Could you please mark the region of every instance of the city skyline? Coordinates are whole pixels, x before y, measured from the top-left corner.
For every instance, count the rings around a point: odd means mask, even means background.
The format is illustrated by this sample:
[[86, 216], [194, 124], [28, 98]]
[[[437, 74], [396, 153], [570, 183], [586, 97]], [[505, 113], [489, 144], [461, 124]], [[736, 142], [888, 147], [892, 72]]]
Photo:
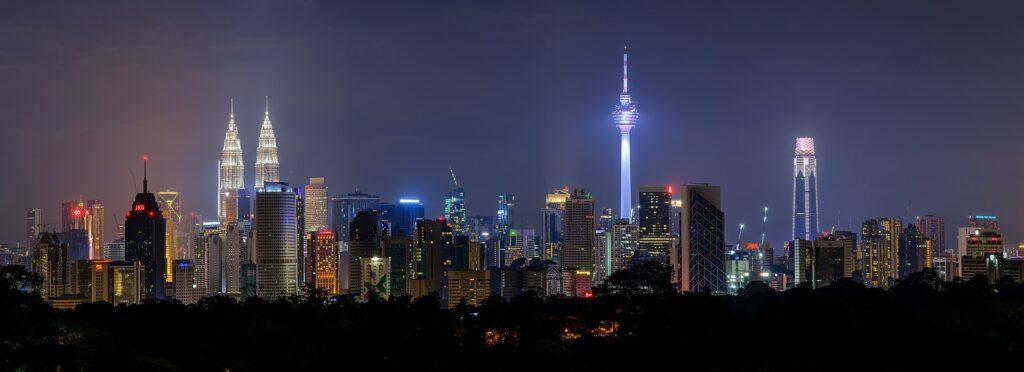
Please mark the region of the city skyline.
[[[417, 88], [432, 87], [438, 95], [400, 94], [389, 102], [410, 108], [419, 118], [356, 105], [395, 93], [357, 76], [331, 79], [351, 82], [329, 87], [309, 81], [303, 60], [282, 58], [277, 63], [218, 63], [244, 67], [245, 73], [229, 73], [202, 86], [215, 88], [197, 95], [198, 80], [189, 79], [145, 98], [128, 97], [183, 70], [155, 62], [141, 45], [124, 46], [143, 55], [108, 57], [137, 64], [154, 64], [152, 79], [135, 70], [105, 70], [89, 61], [72, 63], [72, 67], [106, 76], [135, 76], [137, 85], [86, 80], [112, 92], [86, 100], [81, 97], [95, 89], [74, 83], [70, 93], [54, 93], [55, 112], [26, 112], [26, 99], [38, 95], [30, 82], [61, 85], [14, 61], [13, 70], [28, 74], [7, 79], [13, 86], [30, 88], [28, 94], [6, 100], [13, 122], [38, 124], [48, 135], [32, 133], [28, 124], [3, 126], [5, 150], [33, 161], [6, 165], [7, 175], [36, 185], [17, 198], [0, 199], [0, 243], [24, 240], [24, 211], [39, 207], [54, 231], [60, 202], [84, 195], [105, 201], [107, 221], [117, 221], [125, 196], [134, 193], [129, 171], [138, 176], [138, 154], [153, 156], [151, 179], [155, 189], [181, 191], [183, 215], [194, 212], [214, 221], [216, 213], [216, 173], [212, 164], [224, 141], [224, 102], [234, 96], [245, 165], [253, 163], [264, 96], [275, 96], [276, 135], [282, 162], [281, 179], [301, 188], [306, 178], [325, 176], [333, 196], [359, 189], [391, 201], [408, 195], [422, 199], [428, 216], [440, 216], [444, 193], [450, 190], [448, 166], [459, 169], [469, 215], [493, 215], [495, 196], [507, 192], [518, 195], [517, 225], [539, 229], [544, 193], [563, 186], [587, 188], [599, 208], [617, 205], [617, 170], [601, 164], [615, 164], [616, 139], [607, 131], [607, 96], [618, 68], [618, 53], [625, 38], [638, 58], [633, 81], [644, 93], [645, 128], [633, 134], [633, 197], [639, 185], [708, 182], [722, 186], [728, 237], [734, 237], [740, 221], [748, 225], [746, 238], [754, 241], [763, 205], [771, 207], [767, 239], [777, 246], [787, 237], [791, 180], [787, 178], [793, 137], [816, 137], [820, 161], [828, 166], [821, 180], [821, 226], [855, 230], [863, 219], [894, 214], [909, 222], [916, 215], [932, 214], [945, 217], [950, 233], [971, 214], [998, 214], [1009, 242], [1019, 241], [1023, 215], [1002, 199], [1011, 198], [1020, 169], [968, 166], [991, 157], [1017, 156], [1006, 140], [1017, 135], [1009, 110], [997, 104], [1012, 99], [1003, 82], [979, 97], [1000, 93], [999, 99], [981, 105], [978, 97], [926, 92], [926, 87], [966, 84], [926, 74], [914, 74], [898, 61], [885, 66], [913, 76], [890, 83], [919, 88], [906, 99], [921, 104], [931, 95], [959, 99], [970, 108], [955, 109], [951, 117], [933, 122], [925, 141], [899, 121], [920, 122], [945, 110], [903, 110], [872, 99], [867, 92], [884, 85], [880, 78], [859, 85], [843, 80], [825, 80], [853, 86], [865, 92], [842, 100], [828, 85], [811, 83], [816, 74], [837, 70], [844, 73], [835, 79], [851, 79], [890, 49], [866, 50], [868, 62], [797, 72], [784, 69], [790, 81], [768, 79], [737, 59], [748, 70], [708, 64], [727, 50], [712, 47], [679, 65], [674, 57], [712, 41], [696, 37], [674, 44], [641, 31], [652, 27], [639, 25], [627, 35], [599, 34], [600, 38], [561, 40], [555, 46], [528, 46], [524, 67], [493, 64], [527, 82], [500, 81], [490, 73], [470, 72], [472, 78], [495, 84], [500, 92], [473, 97], [465, 93], [478, 84], [447, 68], [435, 75], [403, 64], [389, 64]], [[718, 69], [765, 81], [752, 95], [724, 95], [748, 83], [731, 77], [700, 78], [696, 73]], [[458, 97], [459, 107], [484, 106], [495, 112], [427, 110], [416, 101], [441, 104], [435, 96]], [[455, 56], [501, 56], [514, 52], [471, 42], [456, 48]], [[992, 151], [956, 145], [987, 132], [983, 129], [1009, 131], [993, 140]], [[360, 50], [349, 44], [358, 71], [387, 51]], [[759, 99], [779, 104], [729, 115], [731, 105], [748, 104]], [[17, 37], [10, 42], [45, 62], [51, 55]], [[798, 92], [772, 101], [764, 94], [772, 86], [795, 86]], [[374, 143], [394, 150], [374, 158], [356, 157]], [[469, 147], [444, 148], [447, 132], [458, 132]], [[579, 65], [581, 70], [560, 78], [534, 67], [550, 66], [563, 73], [568, 65]], [[881, 140], [854, 132], [886, 127], [896, 129]], [[321, 48], [332, 36], [297, 51], [321, 55], [334, 55]], [[1007, 182], [981, 182], [979, 176], [1004, 171]], [[553, 11], [547, 11], [572, 28], [589, 28]], [[601, 88], [581, 94], [572, 88], [583, 81]], [[768, 55], [770, 70], [793, 57]], [[949, 61], [929, 67], [971, 66], [968, 61]], [[461, 28], [468, 20], [456, 16], [446, 27]], [[271, 83], [238, 82], [270, 74]], [[539, 92], [536, 97], [507, 100], [523, 91]], [[737, 31], [723, 36], [736, 42], [748, 33]], [[531, 116], [540, 118], [538, 127], [521, 127]], [[116, 224], [107, 223], [104, 236], [116, 236]], [[906, 31], [907, 37], [928, 41], [927, 35]], [[156, 48], [170, 48], [175, 44], [156, 39]], [[857, 19], [833, 14], [833, 20], [853, 22]], [[25, 38], [67, 37], [25, 33]], [[999, 21], [1003, 18], [985, 13], [984, 21]], [[287, 76], [314, 88], [307, 92]], [[966, 122], [983, 130], [959, 130]], [[286, 23], [270, 22], [270, 29], [280, 30]], [[312, 71], [325, 72], [328, 66], [314, 64]], [[866, 144], [862, 147], [843, 146], [852, 140]], [[883, 157], [865, 148], [886, 149]], [[512, 22], [527, 22], [513, 11]], [[45, 146], [56, 137], [62, 147]], [[935, 164], [917, 162], [927, 154]], [[996, 81], [979, 72], [978, 81]], [[1008, 66], [996, 65], [998, 71], [1013, 72]], [[729, 89], [708, 89], [715, 84], [725, 84]], [[864, 113], [849, 120], [851, 109]], [[580, 134], [572, 144], [561, 139]], [[454, 59], [428, 54], [445, 63]], [[772, 23], [748, 14], [764, 26]], [[82, 145], [110, 141], [111, 146]], [[88, 32], [103, 33], [109, 30], [88, 28]], [[504, 169], [525, 169], [512, 175]], [[524, 106], [537, 108], [509, 113]]]

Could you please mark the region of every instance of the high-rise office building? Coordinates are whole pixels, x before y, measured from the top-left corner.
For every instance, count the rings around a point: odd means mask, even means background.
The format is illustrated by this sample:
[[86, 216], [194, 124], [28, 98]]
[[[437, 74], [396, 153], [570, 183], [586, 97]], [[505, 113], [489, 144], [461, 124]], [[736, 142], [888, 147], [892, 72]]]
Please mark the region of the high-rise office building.
[[311, 284], [317, 289], [323, 291], [329, 295], [340, 294], [340, 288], [338, 278], [338, 269], [339, 265], [338, 254], [338, 242], [336, 234], [331, 230], [324, 227], [315, 232], [308, 233], [308, 243], [309, 251], [307, 269], [308, 276], [306, 282]]
[[119, 239], [112, 242], [105, 244], [103, 250], [100, 258], [113, 261], [124, 261], [125, 253], [125, 243], [123, 239]]
[[638, 250], [639, 258], [644, 259], [648, 258], [664, 262], [668, 262], [668, 253], [673, 239], [670, 233], [671, 197], [671, 186], [642, 186], [639, 192], [639, 211], [638, 215], [639, 237], [639, 245]]
[[926, 267], [930, 267], [932, 258], [932, 243], [918, 228], [916, 224], [907, 224], [900, 234], [898, 244], [898, 261], [899, 265], [898, 272], [900, 277], [906, 277], [913, 273], [920, 272]]
[[32, 249], [32, 272], [40, 276], [43, 280], [40, 289], [40, 294], [43, 298], [48, 300], [63, 295], [65, 291], [65, 285], [66, 281], [65, 277], [68, 259], [67, 245], [62, 243], [56, 233], [48, 233], [44, 232], [39, 235], [38, 242]]
[[89, 259], [93, 252], [91, 246], [92, 242], [91, 227], [91, 218], [89, 218], [89, 210], [86, 205], [84, 200], [80, 197], [78, 201], [73, 201], [62, 203], [62, 226], [60, 240], [68, 246], [68, 260], [76, 260]]
[[317, 232], [322, 229], [328, 228], [328, 190], [323, 177], [309, 178], [309, 184], [304, 187], [304, 227], [306, 233]]
[[600, 215], [598, 216], [598, 220], [596, 228], [600, 231], [605, 231], [610, 230], [612, 225], [614, 225], [619, 218], [616, 217], [612, 208], [603, 208]]
[[594, 257], [595, 229], [595, 204], [591, 195], [582, 189], [575, 189], [565, 204], [565, 211], [563, 227], [564, 235], [564, 243], [559, 253], [559, 265], [564, 272], [571, 271], [582, 271], [589, 274], [593, 272], [595, 261]]
[[902, 222], [896, 218], [882, 218], [878, 219], [870, 219], [862, 223], [860, 255], [863, 263], [862, 274], [866, 283], [879, 288], [889, 288], [899, 277], [899, 258], [898, 253], [899, 235], [902, 230]]
[[166, 222], [155, 195], [148, 191], [148, 176], [144, 170], [143, 190], [135, 196], [135, 200], [126, 216], [125, 225], [125, 259], [130, 262], [140, 262], [144, 270], [144, 277], [142, 281], [144, 285], [144, 298], [165, 299], [165, 283], [172, 279], [167, 276], [169, 263], [166, 259]]
[[993, 215], [968, 215], [968, 227], [994, 230], [998, 231], [999, 229], [998, 221], [997, 216]]
[[86, 230], [87, 226], [85, 218], [89, 210], [85, 207], [84, 201], [80, 200], [78, 201], [71, 201], [62, 203], [61, 226], [61, 232], [66, 232], [72, 230]]
[[497, 261], [493, 266], [502, 267], [505, 260], [505, 252], [510, 245], [511, 231], [514, 227], [515, 195], [506, 193], [498, 194], [498, 204], [495, 221], [496, 246], [495, 257]]
[[105, 209], [101, 201], [97, 199], [91, 199], [86, 202], [86, 208], [88, 212], [86, 216], [87, 229], [89, 234], [90, 242], [90, 250], [89, 259], [97, 259], [101, 258], [102, 252], [105, 223]]
[[375, 296], [385, 300], [391, 296], [390, 291], [390, 278], [391, 264], [389, 258], [377, 256], [371, 257], [359, 257], [360, 280], [358, 287], [360, 287], [359, 298], [364, 301], [369, 300], [370, 296]]
[[419, 199], [403, 198], [396, 204], [384, 204], [379, 206], [381, 213], [381, 218], [385, 223], [385, 227], [389, 227], [388, 231], [392, 235], [413, 237], [417, 221], [424, 218], [425, 212], [423, 203]]
[[816, 161], [814, 139], [809, 137], [796, 138], [794, 165], [793, 198], [793, 229], [792, 239], [798, 239], [813, 240], [818, 232], [818, 210]]
[[255, 244], [256, 291], [258, 296], [268, 298], [278, 298], [298, 294], [298, 266], [297, 259], [299, 244], [297, 240], [298, 222], [298, 191], [286, 183], [268, 182], [257, 190], [254, 207], [253, 231]]
[[619, 102], [612, 114], [613, 120], [620, 132], [621, 146], [620, 169], [620, 198], [619, 217], [625, 219], [630, 219], [632, 212], [631, 192], [630, 147], [630, 132], [637, 122], [638, 116], [638, 110], [636, 104], [632, 101], [628, 86], [628, 53], [624, 49], [623, 58], [623, 89], [619, 97]]
[[946, 251], [945, 238], [945, 229], [944, 218], [940, 216], [930, 215], [924, 215], [915, 217], [915, 224], [920, 232], [922, 234], [931, 241], [932, 247], [932, 254], [935, 255]]
[[447, 272], [446, 286], [448, 293], [446, 305], [448, 309], [455, 308], [464, 299], [469, 306], [479, 306], [490, 295], [489, 284], [489, 272], [486, 270], [451, 270]]
[[454, 240], [450, 226], [443, 219], [431, 220], [422, 219], [417, 221], [414, 238], [415, 252], [413, 259], [417, 272], [416, 277], [425, 281], [428, 292], [435, 292], [447, 299], [447, 274], [451, 257], [451, 247]]
[[241, 266], [241, 230], [238, 222], [228, 222], [220, 225], [220, 233], [222, 238], [219, 259], [220, 289], [216, 293], [225, 294], [231, 296], [237, 296], [240, 294]]
[[673, 283], [683, 292], [701, 292], [726, 293], [724, 218], [722, 207], [720, 186], [705, 184], [685, 184], [679, 189], [683, 203], [680, 224], [680, 242], [670, 256]]
[[390, 235], [385, 237], [382, 243], [383, 247], [384, 257], [389, 258], [391, 267], [390, 282], [391, 288], [390, 292], [392, 296], [403, 296], [407, 294], [407, 283], [409, 268], [409, 257], [413, 256], [415, 252], [415, 248], [412, 237]]
[[192, 304], [198, 301], [202, 296], [198, 293], [197, 288], [194, 282], [196, 276], [195, 267], [191, 260], [172, 260], [174, 278], [172, 282], [172, 297], [184, 304]]
[[1007, 261], [1003, 258], [1004, 248], [1002, 236], [998, 230], [992, 227], [972, 227], [969, 233], [964, 246], [964, 255], [960, 257], [960, 277], [967, 281], [977, 275], [985, 275], [990, 282], [995, 282], [1003, 275], [999, 267]]
[[25, 223], [26, 233], [26, 247], [34, 247], [38, 241], [39, 235], [43, 230], [43, 219], [42, 210], [38, 208], [28, 208], [26, 214], [26, 219]]
[[349, 285], [348, 293], [357, 298], [363, 298], [367, 295], [364, 278], [362, 274], [367, 273], [361, 265], [367, 261], [361, 260], [381, 256], [382, 223], [380, 210], [365, 210], [358, 212], [349, 225], [350, 236], [348, 244], [348, 262], [344, 263], [348, 265]]
[[[181, 223], [180, 202], [180, 192], [167, 190], [156, 193], [157, 200], [165, 217], [166, 225], [165, 240], [166, 244], [165, 257], [166, 262], [171, 263], [175, 259], [180, 258], [180, 253], [183, 249], [179, 241], [179, 231]], [[173, 264], [168, 266], [167, 276], [168, 280], [173, 281]]]
[[258, 141], [257, 154], [255, 165], [255, 188], [263, 188], [266, 182], [280, 182], [280, 173], [277, 144], [273, 129], [269, 115], [269, 98], [267, 100], [265, 115], [261, 128]]
[[604, 231], [601, 235], [604, 239], [598, 239], [598, 245], [596, 253], [597, 266], [595, 269], [595, 283], [599, 283], [615, 272], [626, 268], [627, 262], [637, 250], [639, 245], [640, 227], [634, 224], [630, 224], [626, 219], [618, 219], [610, 229]]
[[[231, 202], [225, 196], [225, 191], [234, 190], [245, 189], [244, 182], [244, 165], [242, 149], [239, 137], [233, 109], [233, 98], [231, 104], [228, 124], [220, 157], [218, 161], [218, 219], [222, 220], [226, 218], [226, 212], [228, 208], [225, 204]], [[257, 188], [263, 185], [257, 184]]]
[[454, 171], [450, 169], [450, 173], [452, 178], [453, 186], [452, 190], [445, 196], [443, 208], [445, 218], [451, 226], [452, 230], [455, 235], [468, 235], [469, 229], [466, 212], [465, 197], [464, 189], [455, 176]]
[[333, 197], [331, 201], [332, 205], [332, 215], [331, 222], [332, 228], [336, 233], [340, 241], [347, 245], [350, 237], [349, 226], [352, 221], [360, 211], [369, 210], [378, 208], [380, 201], [380, 196], [368, 194], [357, 190], [344, 195]]
[[558, 248], [563, 241], [563, 234], [562, 229], [564, 214], [564, 206], [570, 195], [568, 187], [562, 189], [558, 189], [546, 194], [545, 206], [542, 210], [542, 220], [540, 258], [547, 260], [554, 260], [557, 256]]

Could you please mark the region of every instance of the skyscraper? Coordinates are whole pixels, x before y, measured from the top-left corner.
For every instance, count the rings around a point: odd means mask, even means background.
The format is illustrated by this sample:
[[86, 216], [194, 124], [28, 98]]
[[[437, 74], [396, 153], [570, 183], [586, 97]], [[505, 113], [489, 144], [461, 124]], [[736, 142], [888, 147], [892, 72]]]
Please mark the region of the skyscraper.
[[306, 282], [311, 284], [316, 288], [323, 291], [328, 295], [332, 295], [340, 293], [340, 288], [338, 278], [338, 250], [337, 237], [332, 230], [326, 228], [322, 228], [317, 231], [308, 233], [308, 245], [310, 252], [308, 258], [309, 262], [306, 266], [308, 275]]
[[632, 210], [631, 195], [630, 147], [630, 132], [637, 122], [638, 116], [638, 110], [629, 93], [628, 86], [628, 53], [624, 47], [623, 60], [623, 89], [620, 95], [618, 104], [612, 114], [613, 119], [620, 132], [621, 140], [620, 185], [620, 218], [630, 219]]
[[143, 293], [145, 298], [165, 299], [165, 282], [171, 279], [167, 277], [169, 263], [166, 259], [166, 221], [161, 211], [155, 195], [148, 191], [148, 176], [145, 171], [146, 158], [144, 156], [144, 170], [143, 191], [137, 194], [131, 208], [126, 216], [125, 225], [125, 260], [132, 262], [140, 262], [143, 267], [144, 275], [143, 281], [144, 285]]
[[944, 218], [940, 216], [930, 215], [925, 215], [915, 217], [915, 223], [921, 234], [922, 234], [930, 240], [932, 245], [932, 254], [936, 256], [946, 251], [945, 240]]
[[[218, 218], [223, 220], [227, 209], [225, 195], [225, 191], [232, 190], [244, 189], [244, 164], [242, 150], [234, 115], [233, 106], [233, 100], [231, 100], [231, 105], [228, 124], [220, 158], [218, 162]], [[262, 184], [257, 183], [257, 187], [261, 187]]]
[[360, 299], [367, 294], [367, 288], [363, 285], [366, 278], [363, 277], [364, 271], [362, 265], [368, 261], [362, 260], [380, 256], [382, 235], [381, 226], [381, 212], [376, 210], [366, 210], [358, 212], [351, 222], [349, 229], [350, 234], [348, 246], [348, 260], [342, 265], [348, 265], [349, 285], [348, 294]]
[[181, 222], [180, 205], [180, 192], [167, 190], [156, 193], [157, 200], [160, 205], [166, 221], [166, 235], [165, 240], [166, 244], [165, 257], [166, 262], [171, 263], [167, 268], [167, 277], [169, 281], [173, 281], [173, 271], [174, 269], [173, 260], [181, 257], [179, 252], [183, 249], [179, 244], [178, 234]]
[[328, 191], [323, 177], [309, 178], [309, 184], [304, 187], [305, 191], [304, 210], [304, 228], [306, 233], [315, 232], [328, 227]]
[[814, 139], [809, 137], [796, 138], [794, 165], [793, 202], [793, 229], [792, 239], [814, 240], [818, 231], [818, 211], [816, 161]]
[[269, 115], [269, 98], [267, 100], [265, 115], [261, 128], [258, 142], [256, 163], [255, 164], [255, 188], [262, 188], [266, 182], [280, 182], [280, 173], [277, 147], [274, 132]]
[[399, 200], [397, 204], [383, 204], [378, 206], [381, 212], [381, 219], [387, 225], [384, 227], [390, 226], [389, 231], [391, 235], [412, 237], [414, 233], [417, 220], [423, 219], [425, 214], [424, 204], [418, 199], [404, 198]]
[[569, 193], [568, 186], [546, 194], [545, 206], [542, 210], [543, 216], [541, 238], [540, 258], [547, 260], [554, 259], [557, 255], [558, 248], [563, 241], [562, 223], [563, 224], [565, 202], [569, 197]]
[[43, 227], [43, 221], [42, 210], [38, 208], [29, 208], [26, 213], [26, 239], [27, 247], [34, 247], [38, 241], [39, 235], [42, 231]]
[[493, 255], [497, 262], [494, 266], [499, 267], [503, 266], [504, 260], [504, 253], [508, 248], [511, 242], [511, 231], [514, 227], [514, 222], [513, 218], [514, 214], [515, 198], [513, 194], [504, 193], [498, 195], [498, 207], [496, 212], [495, 231], [497, 238], [496, 255]]
[[672, 270], [672, 281], [678, 285], [680, 291], [722, 293], [726, 292], [724, 221], [724, 214], [722, 210], [720, 187], [706, 184], [684, 184], [680, 189], [683, 204], [680, 225], [681, 230], [680, 243], [672, 252], [670, 259]]
[[670, 226], [669, 220], [671, 212], [671, 186], [642, 186], [639, 192], [640, 201], [638, 217], [639, 235], [639, 246], [638, 253], [640, 258], [645, 259], [649, 258], [667, 263], [669, 250], [672, 240], [669, 228]]
[[298, 294], [297, 276], [298, 272], [297, 254], [299, 246], [297, 239], [298, 219], [297, 212], [298, 192], [286, 183], [268, 182], [257, 190], [255, 199], [253, 233], [255, 237], [256, 290], [257, 296], [274, 299]]
[[450, 169], [450, 173], [452, 178], [453, 186], [452, 190], [445, 196], [444, 203], [444, 215], [451, 227], [455, 235], [466, 235], [469, 231], [466, 213], [465, 198], [465, 193], [463, 188], [455, 176], [454, 171]]
[[97, 199], [93, 199], [86, 202], [86, 208], [88, 212], [86, 218], [87, 225], [90, 238], [90, 259], [98, 259], [102, 257], [102, 253], [104, 230], [104, 207], [101, 201]]
[[357, 190], [356, 191], [332, 198], [332, 229], [337, 233], [339, 241], [346, 243], [350, 240], [349, 226], [359, 211], [375, 209], [380, 205], [380, 196], [368, 194]]
[[45, 232], [38, 236], [39, 241], [32, 249], [32, 272], [40, 276], [43, 281], [40, 290], [40, 294], [44, 299], [48, 299], [60, 296], [64, 294], [66, 269], [68, 258], [67, 245], [60, 242], [58, 234]]
[[866, 283], [881, 288], [889, 288], [899, 276], [899, 257], [898, 253], [899, 243], [899, 235], [903, 230], [902, 222], [896, 218], [882, 218], [878, 219], [870, 219], [862, 223], [860, 255], [862, 255], [863, 267], [863, 276]]
[[583, 189], [576, 189], [570, 196], [565, 205], [565, 216], [563, 225], [564, 237], [564, 244], [559, 253], [559, 265], [564, 272], [571, 271], [582, 271], [589, 274], [593, 272], [595, 261], [594, 257], [595, 229], [595, 207], [593, 197]]

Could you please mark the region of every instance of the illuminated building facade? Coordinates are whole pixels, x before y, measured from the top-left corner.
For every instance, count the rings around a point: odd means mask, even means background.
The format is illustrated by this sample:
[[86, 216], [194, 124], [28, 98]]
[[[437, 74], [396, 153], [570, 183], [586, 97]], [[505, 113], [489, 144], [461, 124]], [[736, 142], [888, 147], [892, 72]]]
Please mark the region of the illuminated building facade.
[[261, 128], [258, 141], [257, 154], [255, 165], [255, 189], [263, 188], [265, 183], [270, 182], [280, 182], [280, 173], [277, 144], [269, 114], [269, 100], [267, 100], [265, 115]]
[[862, 273], [867, 284], [881, 288], [889, 288], [899, 277], [899, 257], [898, 253], [899, 235], [902, 230], [902, 222], [897, 218], [882, 218], [878, 219], [869, 219], [862, 224], [860, 254], [862, 255]]
[[620, 198], [619, 217], [623, 219], [631, 219], [632, 210], [631, 193], [630, 144], [630, 132], [637, 122], [638, 116], [638, 110], [636, 104], [632, 101], [628, 86], [628, 54], [624, 49], [623, 58], [623, 89], [619, 97], [619, 102], [612, 114], [613, 120], [620, 133], [621, 147], [620, 170]]
[[39, 275], [42, 279], [42, 284], [40, 287], [40, 296], [47, 300], [58, 297], [64, 294], [66, 280], [65, 278], [68, 259], [67, 245], [62, 243], [56, 233], [48, 233], [44, 232], [39, 235], [38, 242], [32, 249], [32, 273]]
[[563, 225], [564, 237], [564, 243], [559, 252], [558, 262], [563, 272], [579, 270], [589, 274], [593, 272], [595, 263], [594, 255], [595, 247], [595, 204], [592, 196], [584, 190], [578, 189], [573, 192], [565, 203], [565, 216]]
[[467, 235], [469, 232], [469, 227], [467, 219], [465, 200], [465, 193], [463, 188], [455, 176], [454, 171], [450, 169], [450, 173], [452, 178], [453, 188], [444, 198], [443, 212], [446, 219], [451, 226], [452, 230], [455, 235]]
[[192, 304], [198, 301], [202, 296], [198, 293], [197, 288], [194, 282], [195, 278], [195, 267], [191, 260], [172, 260], [174, 280], [172, 286], [172, 297], [184, 304]]
[[726, 293], [724, 214], [721, 205], [721, 192], [719, 186], [706, 184], [685, 184], [680, 187], [682, 205], [680, 219], [680, 240], [678, 245], [671, 250], [670, 259], [673, 282], [681, 292], [699, 292]]
[[165, 299], [165, 283], [172, 279], [167, 276], [169, 263], [166, 259], [166, 222], [155, 195], [148, 191], [148, 178], [144, 175], [142, 192], [137, 194], [135, 200], [127, 213], [125, 223], [125, 259], [130, 262], [139, 262], [145, 270], [142, 280], [144, 287], [143, 294], [144, 298]]
[[498, 207], [496, 212], [495, 225], [495, 231], [497, 242], [495, 254], [492, 255], [496, 261], [491, 263], [491, 266], [499, 267], [503, 266], [505, 256], [505, 252], [511, 244], [511, 232], [514, 227], [515, 195], [506, 193], [498, 194]]
[[[232, 201], [225, 197], [225, 191], [244, 189], [244, 165], [242, 149], [239, 137], [233, 109], [233, 99], [231, 104], [228, 124], [218, 165], [218, 219], [225, 220], [227, 211], [231, 208], [227, 205]], [[235, 204], [234, 208], [237, 208], [237, 200], [234, 200]], [[257, 188], [263, 184], [257, 183]]]
[[986, 275], [990, 282], [994, 282], [1001, 277], [1000, 265], [1005, 263], [1003, 256], [1004, 246], [1002, 236], [997, 229], [990, 227], [974, 227], [965, 241], [965, 253], [960, 259], [960, 275], [964, 280], [968, 280], [977, 275]]
[[338, 279], [338, 266], [339, 268], [337, 236], [333, 231], [324, 227], [315, 232], [310, 232], [308, 236], [309, 241], [307, 245], [310, 250], [307, 267], [309, 268], [308, 273], [307, 283], [312, 283], [315, 288], [324, 292], [329, 295], [340, 294], [340, 289]]
[[86, 221], [90, 242], [90, 250], [89, 259], [98, 259], [102, 257], [102, 252], [104, 232], [104, 213], [105, 209], [102, 203], [99, 199], [94, 199], [86, 201], [86, 208], [88, 212], [86, 216]]
[[792, 239], [798, 239], [813, 240], [818, 233], [818, 210], [816, 162], [814, 139], [809, 137], [796, 138], [794, 165], [793, 200], [793, 230]]
[[297, 239], [298, 219], [298, 192], [286, 183], [268, 182], [256, 191], [253, 232], [255, 243], [256, 293], [260, 297], [274, 299], [298, 294], [298, 268], [297, 257], [299, 246]]
[[752, 266], [753, 258], [750, 251], [732, 246], [730, 246], [731, 249], [727, 251], [726, 266], [726, 275], [727, 293], [735, 295], [739, 289], [744, 288], [752, 280], [752, 276], [753, 271]]
[[542, 211], [541, 245], [539, 255], [541, 259], [550, 260], [556, 258], [559, 246], [563, 243], [563, 235], [562, 226], [564, 217], [565, 203], [568, 199], [570, 194], [567, 186], [566, 188], [558, 189], [546, 194], [545, 206]]
[[462, 300], [466, 301], [467, 305], [474, 306], [479, 306], [490, 294], [489, 272], [486, 270], [450, 270], [447, 274], [447, 286], [448, 293], [446, 306], [450, 309], [457, 307]]
[[638, 217], [639, 235], [638, 258], [645, 259], [652, 259], [664, 262], [668, 262], [668, 253], [673, 239], [670, 233], [671, 199], [671, 186], [642, 186], [639, 192], [639, 210]]
[[[180, 192], [167, 190], [155, 193], [165, 218], [166, 224], [165, 240], [166, 244], [165, 257], [166, 262], [171, 263], [175, 259], [180, 258], [179, 252], [184, 251], [179, 241], [179, 231], [181, 223], [180, 202]], [[173, 265], [169, 265], [167, 275], [168, 281], [173, 281]]]
[[918, 228], [916, 224], [908, 224], [899, 235], [898, 259], [899, 265], [899, 277], [905, 277], [913, 273], [919, 272], [931, 265], [932, 253], [932, 243]]
[[304, 203], [303, 208], [305, 233], [316, 232], [329, 227], [328, 222], [328, 190], [325, 182], [325, 178], [321, 177], [309, 178], [309, 184], [304, 187]]
[[376, 256], [372, 257], [359, 257], [360, 279], [360, 298], [364, 301], [369, 300], [370, 296], [377, 296], [381, 299], [385, 300], [390, 298], [390, 279], [391, 263], [389, 258], [383, 257]]

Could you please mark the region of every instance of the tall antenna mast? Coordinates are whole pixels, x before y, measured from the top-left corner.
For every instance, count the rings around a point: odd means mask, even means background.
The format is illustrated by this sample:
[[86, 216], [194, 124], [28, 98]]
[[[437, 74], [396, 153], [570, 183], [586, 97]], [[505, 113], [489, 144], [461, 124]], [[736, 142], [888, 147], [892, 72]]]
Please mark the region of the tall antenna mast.
[[759, 247], [763, 247], [766, 237], [766, 225], [768, 214], [768, 206], [764, 206], [763, 211], [762, 227], [761, 238]]

